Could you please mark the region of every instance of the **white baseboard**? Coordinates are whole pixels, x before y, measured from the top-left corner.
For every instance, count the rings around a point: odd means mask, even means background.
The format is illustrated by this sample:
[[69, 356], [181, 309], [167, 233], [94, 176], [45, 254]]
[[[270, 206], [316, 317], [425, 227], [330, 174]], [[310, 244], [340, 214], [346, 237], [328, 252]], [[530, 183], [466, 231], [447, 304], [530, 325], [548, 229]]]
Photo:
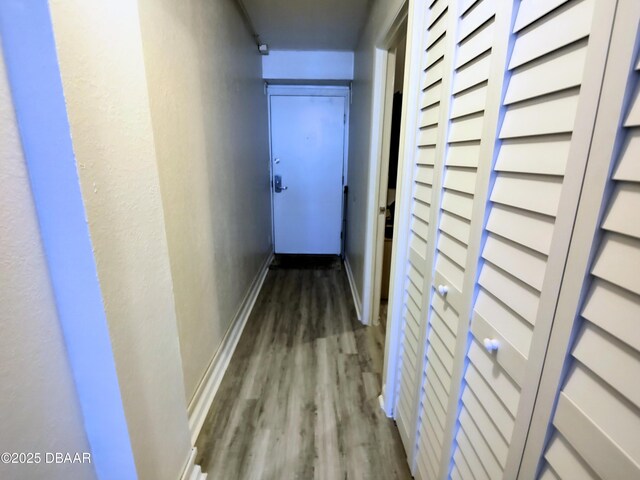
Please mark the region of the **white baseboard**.
[[223, 339], [222, 343], [208, 367], [206, 372], [197, 389], [195, 394], [188, 407], [188, 416], [192, 445], [194, 445], [227, 368], [266, 277], [274, 254], [270, 253], [258, 272], [245, 296], [237, 313]]
[[207, 474], [202, 472], [200, 466], [195, 463], [195, 461], [197, 454], [197, 450], [194, 446], [191, 450], [185, 466], [185, 468], [179, 480], [206, 480]]
[[357, 315], [358, 320], [362, 322], [362, 305], [357, 289], [350, 264], [345, 254], [344, 262], [345, 268], [349, 283]]

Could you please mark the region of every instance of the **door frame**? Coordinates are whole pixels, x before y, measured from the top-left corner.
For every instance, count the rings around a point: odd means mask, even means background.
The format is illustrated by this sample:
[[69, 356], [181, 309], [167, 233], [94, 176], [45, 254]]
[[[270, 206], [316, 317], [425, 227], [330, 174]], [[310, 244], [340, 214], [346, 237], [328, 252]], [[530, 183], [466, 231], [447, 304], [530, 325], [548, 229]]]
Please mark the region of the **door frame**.
[[[406, 49], [396, 193], [396, 201], [390, 274], [389, 301], [386, 326], [384, 362], [380, 404], [387, 417], [393, 418], [396, 395], [395, 389], [401, 336], [404, 262], [408, 237], [409, 212], [404, 211], [406, 206], [410, 204], [412, 165], [415, 152], [419, 106], [415, 99], [419, 98], [423, 31], [426, 29], [424, 12], [426, 8], [426, 0], [411, 2], [403, 0], [396, 11], [380, 29], [375, 44], [374, 85], [371, 127], [371, 160], [367, 204], [367, 241], [365, 252], [362, 323], [372, 324], [373, 302], [380, 300], [376, 285], [381, 279], [381, 265], [376, 269], [377, 253], [380, 245], [376, 235], [379, 221], [378, 209], [380, 202], [380, 170], [388, 167], [388, 154], [384, 155], [383, 147], [387, 78], [390, 48], [394, 45], [401, 27], [406, 21]], [[386, 155], [386, 166], [383, 160]]]
[[370, 315], [366, 316], [373, 325], [378, 325], [382, 285], [382, 270], [385, 234], [386, 217], [380, 209], [384, 208], [386, 214], [388, 176], [390, 159], [391, 127], [393, 108], [393, 100], [395, 88], [395, 73], [397, 58], [397, 43], [403, 30], [407, 25], [407, 10], [401, 11], [389, 34], [384, 46], [376, 49], [376, 73], [383, 80], [379, 96], [382, 100], [380, 115], [380, 126], [378, 144], [378, 149], [376, 153], [377, 165], [372, 169], [375, 173], [374, 183], [370, 191], [374, 195], [372, 212], [370, 212], [372, 227], [371, 273], [372, 279], [369, 307]]
[[275, 250], [275, 226], [274, 205], [272, 131], [271, 110], [271, 98], [274, 96], [306, 96], [343, 97], [345, 108], [344, 130], [343, 137], [342, 195], [341, 206], [341, 257], [344, 257], [345, 236], [346, 232], [345, 224], [344, 203], [344, 189], [348, 184], [347, 176], [348, 166], [349, 123], [350, 115], [349, 109], [351, 101], [351, 88], [347, 85], [342, 86], [302, 85], [291, 85], [271, 84], [267, 83], [266, 88], [268, 112], [269, 144], [269, 184], [271, 204], [271, 230], [272, 246]]

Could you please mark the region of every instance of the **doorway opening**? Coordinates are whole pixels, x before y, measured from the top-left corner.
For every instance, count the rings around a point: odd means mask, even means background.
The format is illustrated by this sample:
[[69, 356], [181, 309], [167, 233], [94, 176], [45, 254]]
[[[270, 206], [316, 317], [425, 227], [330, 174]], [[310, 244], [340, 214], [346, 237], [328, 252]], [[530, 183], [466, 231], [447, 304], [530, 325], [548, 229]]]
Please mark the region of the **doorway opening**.
[[401, 23], [390, 41], [386, 56], [386, 80], [384, 86], [384, 97], [382, 137], [377, 190], [378, 221], [375, 231], [374, 285], [372, 303], [372, 317], [375, 322], [379, 322], [382, 328], [386, 330], [391, 269], [391, 263], [395, 217], [396, 194], [402, 113], [407, 35], [407, 24], [406, 19]]

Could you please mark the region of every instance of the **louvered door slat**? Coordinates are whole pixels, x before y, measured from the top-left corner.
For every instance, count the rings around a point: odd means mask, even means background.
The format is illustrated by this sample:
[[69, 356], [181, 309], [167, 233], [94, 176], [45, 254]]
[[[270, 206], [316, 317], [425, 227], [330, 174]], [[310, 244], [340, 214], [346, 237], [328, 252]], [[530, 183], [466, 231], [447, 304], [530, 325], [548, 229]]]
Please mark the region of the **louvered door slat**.
[[[640, 111], [640, 75], [637, 71], [628, 78], [628, 88], [633, 88], [629, 103], [620, 115], [623, 127], [617, 133], [623, 146], [619, 151], [612, 147], [614, 168], [610, 181], [610, 194], [603, 199], [604, 212], [596, 237], [595, 255], [583, 286], [586, 292], [582, 306], [578, 307], [575, 318], [576, 323], [567, 376], [560, 389], [556, 407], [552, 418], [551, 439], [546, 447], [542, 468], [549, 466], [563, 479], [574, 478], [578, 472], [582, 478], [640, 478], [640, 443], [637, 438], [640, 427], [640, 332], [638, 321], [640, 317], [640, 231], [638, 219], [640, 208], [640, 183], [638, 150], [632, 145], [639, 139], [640, 119], [633, 116]], [[635, 5], [635, 19], [626, 17], [637, 33], [640, 9]], [[603, 136], [612, 136], [608, 130]]]
[[[500, 470], [490, 471], [494, 477], [515, 476], [518, 458], [524, 447], [522, 440], [516, 446], [512, 444], [512, 431], [517, 422], [526, 425], [531, 413], [519, 412], [521, 394], [527, 378], [530, 351], [538, 325], [542, 295], [547, 295], [549, 260], [557, 243], [564, 241], [559, 233], [561, 199], [565, 193], [567, 163], [577, 141], [574, 133], [583, 104], [597, 102], [597, 97], [584, 95], [585, 71], [590, 51], [607, 47], [590, 42], [596, 4], [602, 0], [521, 0], [512, 36], [513, 47], [508, 64], [510, 77], [503, 99], [504, 116], [498, 135], [499, 142], [494, 169], [494, 180], [487, 212], [486, 233], [470, 330], [473, 338], [467, 354], [469, 362], [463, 387], [463, 397], [476, 394], [479, 406], [488, 416], [505, 443], [489, 438], [477, 438], [482, 445], [458, 443], [457, 447], [466, 459], [470, 447], [476, 452], [492, 450]], [[484, 338], [493, 338], [499, 342], [498, 351], [490, 355], [483, 346]], [[552, 478], [558, 473], [550, 466], [545, 476]], [[483, 466], [492, 469], [496, 464], [489, 462]], [[571, 221], [562, 217], [563, 226]], [[462, 414], [458, 423], [467, 421]]]

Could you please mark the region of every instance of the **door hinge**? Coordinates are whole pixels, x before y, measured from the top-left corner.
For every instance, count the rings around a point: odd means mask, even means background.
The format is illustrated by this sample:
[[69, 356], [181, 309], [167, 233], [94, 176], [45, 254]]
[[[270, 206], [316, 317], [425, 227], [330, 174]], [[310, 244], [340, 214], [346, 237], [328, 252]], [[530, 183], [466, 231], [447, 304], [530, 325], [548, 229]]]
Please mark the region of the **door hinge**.
[[346, 112], [343, 116], [343, 122], [346, 126]]

